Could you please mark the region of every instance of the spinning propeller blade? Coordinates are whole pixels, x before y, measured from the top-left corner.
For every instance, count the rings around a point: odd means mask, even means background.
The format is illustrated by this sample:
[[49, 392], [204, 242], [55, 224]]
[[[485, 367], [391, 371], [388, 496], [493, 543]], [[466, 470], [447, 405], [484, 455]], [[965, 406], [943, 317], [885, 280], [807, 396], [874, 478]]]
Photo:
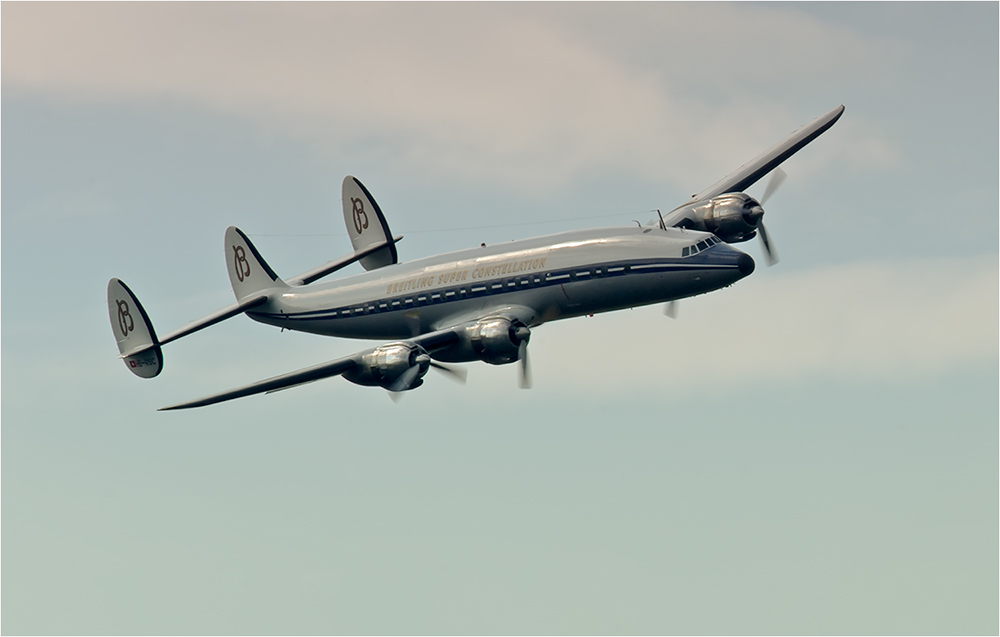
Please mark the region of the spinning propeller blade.
[[398, 379], [389, 386], [389, 391], [398, 393], [406, 390], [410, 388], [412, 384], [420, 374], [420, 365], [414, 365], [401, 374]]
[[[762, 248], [767, 266], [772, 266], [779, 262], [779, 258], [765, 226], [762, 220], [758, 224], [758, 233], [761, 240]], [[780, 187], [787, 177], [787, 173], [779, 167], [773, 171], [763, 194], [759, 201], [763, 205]]]
[[759, 201], [762, 205], [778, 190], [786, 178], [788, 174], [778, 166], [772, 173], [763, 195]]
[[522, 340], [519, 346], [518, 356], [519, 368], [519, 385], [521, 389], [530, 389], [532, 385], [531, 378], [530, 367], [528, 357], [527, 340]]
[[440, 372], [448, 378], [460, 384], [464, 385], [467, 381], [468, 371], [463, 367], [459, 367], [449, 366], [432, 360], [429, 364], [433, 368]]
[[776, 251], [773, 246], [769, 235], [762, 221], [758, 226], [758, 233], [761, 240], [763, 250], [767, 266], [772, 266], [779, 262], [779, 258]]
[[430, 361], [430, 357], [426, 354], [421, 354], [416, 357], [413, 365], [404, 372], [387, 388], [390, 397], [395, 403], [402, 397], [402, 392], [412, 388], [414, 382], [420, 377], [422, 372], [425, 372]]

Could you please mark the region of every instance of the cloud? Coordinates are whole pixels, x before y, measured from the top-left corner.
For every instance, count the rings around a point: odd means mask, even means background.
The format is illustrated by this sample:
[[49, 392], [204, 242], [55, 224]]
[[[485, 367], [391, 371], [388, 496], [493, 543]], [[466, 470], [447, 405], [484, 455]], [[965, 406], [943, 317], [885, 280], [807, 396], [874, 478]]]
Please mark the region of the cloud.
[[[325, 143], [348, 147], [378, 146], [387, 161], [475, 181], [505, 182], [525, 191], [547, 189], [602, 170], [628, 171], [652, 180], [673, 179], [687, 188], [720, 170], [728, 172], [819, 112], [804, 115], [779, 100], [724, 88], [742, 77], [771, 81], [765, 59], [781, 60], [781, 82], [801, 92], [816, 73], [871, 72], [871, 58], [890, 58], [893, 48], [793, 11], [757, 8], [673, 5], [622, 10], [603, 7], [527, 9], [488, 5], [216, 4], [9, 5], [4, 10], [2, 63], [5, 95], [26, 91], [87, 100], [180, 101], [250, 119]], [[707, 77], [720, 89], [705, 95], [683, 89], [686, 82]], [[835, 46], [842, 51], [834, 65], [828, 50]]]

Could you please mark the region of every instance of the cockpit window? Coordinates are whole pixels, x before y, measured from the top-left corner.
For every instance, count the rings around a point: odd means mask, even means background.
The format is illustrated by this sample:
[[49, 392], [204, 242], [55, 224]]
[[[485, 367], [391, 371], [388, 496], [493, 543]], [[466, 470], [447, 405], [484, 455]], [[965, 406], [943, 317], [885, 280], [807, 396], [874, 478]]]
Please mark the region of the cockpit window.
[[702, 241], [697, 244], [697, 246], [699, 251], [706, 249], [708, 247], [706, 241]]

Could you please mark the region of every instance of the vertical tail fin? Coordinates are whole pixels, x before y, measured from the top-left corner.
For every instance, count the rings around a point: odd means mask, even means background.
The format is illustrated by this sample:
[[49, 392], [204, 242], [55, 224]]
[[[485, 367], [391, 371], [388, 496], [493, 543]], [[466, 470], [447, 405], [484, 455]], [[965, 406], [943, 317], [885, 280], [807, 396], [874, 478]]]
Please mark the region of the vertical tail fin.
[[113, 277], [108, 283], [108, 305], [112, 329], [122, 358], [130, 371], [143, 378], [151, 378], [157, 376], [162, 369], [163, 362], [161, 348], [151, 323], [144, 309], [130, 289], [123, 282]]
[[230, 280], [238, 302], [242, 302], [263, 290], [288, 287], [286, 283], [276, 275], [244, 233], [234, 226], [230, 226], [225, 232], [226, 256]]
[[360, 252], [378, 243], [389, 242], [385, 247], [359, 260], [366, 271], [397, 263], [398, 257], [389, 227], [381, 210], [369, 192], [357, 178], [349, 175], [344, 180], [342, 186], [342, 202], [346, 226], [355, 251]]

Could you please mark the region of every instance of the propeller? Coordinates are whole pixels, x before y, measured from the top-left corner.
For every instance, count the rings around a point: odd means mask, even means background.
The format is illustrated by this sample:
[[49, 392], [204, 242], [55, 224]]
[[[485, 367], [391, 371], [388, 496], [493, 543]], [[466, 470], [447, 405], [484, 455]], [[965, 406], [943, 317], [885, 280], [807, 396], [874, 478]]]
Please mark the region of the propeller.
[[420, 336], [420, 311], [415, 309], [404, 313], [404, 319], [412, 337]]
[[776, 251], [773, 247], [770, 237], [762, 221], [758, 227], [759, 238], [760, 237], [767, 266], [772, 266], [779, 262], [779, 258]]
[[[774, 247], [769, 234], [762, 220], [763, 210], [761, 207], [758, 219], [758, 233], [760, 238], [765, 259], [767, 266], [773, 266], [780, 260]], [[763, 194], [759, 201], [761, 206], [768, 201], [773, 194], [778, 190], [787, 177], [787, 173], [778, 166], [772, 172]]]
[[780, 187], [788, 175], [784, 170], [778, 167], [772, 171], [770, 179], [760, 200], [761, 205], [765, 204], [769, 199]]
[[519, 346], [518, 356], [519, 368], [519, 385], [521, 389], [530, 389], [532, 385], [527, 347], [527, 341], [522, 341]]
[[467, 382], [468, 371], [463, 367], [455, 367], [446, 365], [432, 360], [429, 365], [453, 381], [463, 385]]
[[514, 329], [514, 337], [519, 341], [518, 352], [519, 374], [519, 385], [521, 389], [530, 389], [532, 385], [527, 345], [530, 338], [530, 329], [522, 325]]
[[411, 388], [413, 382], [417, 380], [422, 372], [431, 361], [430, 357], [426, 353], [417, 355], [412, 366], [400, 375], [388, 388], [390, 398], [396, 403], [401, 397], [403, 392]]

